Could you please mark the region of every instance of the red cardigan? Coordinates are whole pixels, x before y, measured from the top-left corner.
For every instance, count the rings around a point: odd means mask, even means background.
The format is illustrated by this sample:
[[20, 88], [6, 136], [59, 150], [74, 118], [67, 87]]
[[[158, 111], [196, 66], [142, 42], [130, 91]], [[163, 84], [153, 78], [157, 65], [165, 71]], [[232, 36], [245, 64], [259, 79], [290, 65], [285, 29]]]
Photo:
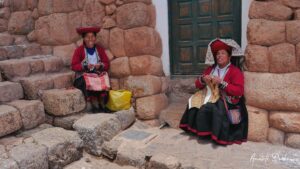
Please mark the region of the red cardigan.
[[[84, 71], [84, 70], [82, 66], [82, 62], [83, 62], [86, 56], [85, 57], [85, 53], [84, 46], [82, 45], [77, 48], [76, 49], [73, 55], [71, 66], [71, 70], [79, 72]], [[103, 71], [108, 71], [109, 67], [109, 60], [105, 52], [104, 48], [100, 47], [101, 46], [96, 45], [96, 49], [99, 55], [100, 59], [100, 61], [104, 64]]]
[[[231, 64], [223, 80], [228, 83], [227, 87], [226, 87], [223, 89], [225, 92], [227, 96], [238, 96], [236, 97], [231, 97], [231, 101], [234, 103], [238, 102], [240, 97], [244, 95], [244, 76], [240, 69], [235, 66], [232, 64]], [[214, 67], [212, 66], [211, 66], [204, 70], [203, 75], [208, 75], [213, 72]], [[205, 86], [198, 78], [195, 82], [196, 87], [200, 89], [203, 89]]]

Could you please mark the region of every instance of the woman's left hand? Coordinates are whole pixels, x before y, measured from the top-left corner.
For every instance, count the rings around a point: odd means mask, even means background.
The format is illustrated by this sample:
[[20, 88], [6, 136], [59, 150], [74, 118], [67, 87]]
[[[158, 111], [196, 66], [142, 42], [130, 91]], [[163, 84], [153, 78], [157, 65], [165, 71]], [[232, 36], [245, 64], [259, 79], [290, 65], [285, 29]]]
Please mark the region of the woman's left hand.
[[98, 71], [101, 67], [101, 64], [99, 63], [97, 64], [95, 64], [96, 71], [97, 69]]
[[212, 82], [215, 84], [220, 84], [222, 81], [222, 79], [216, 76], [215, 75], [212, 79]]

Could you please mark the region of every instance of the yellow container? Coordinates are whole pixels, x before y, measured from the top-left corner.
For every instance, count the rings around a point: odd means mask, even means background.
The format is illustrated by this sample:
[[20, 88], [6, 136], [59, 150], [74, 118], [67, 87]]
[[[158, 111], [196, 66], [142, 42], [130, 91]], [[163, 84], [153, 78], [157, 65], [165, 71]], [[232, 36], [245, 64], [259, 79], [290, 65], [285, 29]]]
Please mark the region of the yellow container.
[[107, 104], [106, 107], [112, 111], [116, 111], [125, 110], [129, 109], [131, 106], [131, 99], [132, 93], [130, 91], [126, 90], [110, 90], [109, 93], [109, 99]]

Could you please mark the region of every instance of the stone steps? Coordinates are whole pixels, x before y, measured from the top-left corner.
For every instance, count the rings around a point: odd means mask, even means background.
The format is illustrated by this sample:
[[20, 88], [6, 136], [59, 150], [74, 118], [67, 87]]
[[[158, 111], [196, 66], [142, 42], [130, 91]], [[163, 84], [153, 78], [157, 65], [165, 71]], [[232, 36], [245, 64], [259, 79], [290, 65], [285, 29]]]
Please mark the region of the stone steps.
[[45, 122], [45, 115], [44, 106], [42, 102], [38, 100], [14, 100], [16, 101], [9, 102], [2, 105], [0, 105], [0, 137], [10, 134], [17, 131], [21, 129], [24, 130], [32, 129]]
[[61, 70], [63, 71], [52, 73], [41, 73], [37, 74], [27, 77], [14, 78], [13, 81], [20, 82], [24, 90], [24, 94], [25, 98], [31, 100], [40, 99], [41, 95], [44, 90], [55, 89], [67, 88], [72, 86], [73, 84], [74, 76], [74, 72], [69, 70]]
[[81, 158], [83, 153], [83, 143], [76, 131], [71, 131], [51, 126], [43, 126], [32, 130], [27, 131], [16, 136], [9, 136], [0, 139], [0, 168], [9, 168], [13, 169], [18, 168], [51, 169], [55, 169], [59, 168], [61, 169], [65, 166]]
[[43, 53], [43, 52], [40, 45], [38, 44], [33, 43], [31, 44], [13, 45], [5, 44], [2, 47], [0, 44], [0, 61], [5, 60], [12, 59], [21, 58], [29, 56], [38, 55], [42, 55]]
[[22, 85], [19, 83], [15, 82], [3, 81], [4, 82], [0, 82], [0, 103], [3, 102], [9, 102], [15, 100], [22, 99], [24, 97]]
[[25, 57], [18, 59], [12, 59], [1, 61], [0, 62], [0, 69], [6, 77], [9, 80], [13, 80], [11, 79], [22, 77], [26, 77], [39, 73], [46, 73], [57, 72], [61, 71], [64, 67], [64, 65], [62, 59], [58, 57], [50, 55], [37, 55], [35, 56]]

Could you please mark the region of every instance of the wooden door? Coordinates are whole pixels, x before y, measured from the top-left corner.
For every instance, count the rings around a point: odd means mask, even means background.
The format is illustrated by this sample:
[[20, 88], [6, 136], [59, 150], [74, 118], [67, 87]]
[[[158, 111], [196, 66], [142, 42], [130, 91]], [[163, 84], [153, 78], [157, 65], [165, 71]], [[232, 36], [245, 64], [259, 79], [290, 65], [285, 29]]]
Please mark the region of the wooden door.
[[205, 67], [204, 62], [208, 43], [213, 39], [217, 37], [224, 38], [234, 38], [239, 44], [241, 40], [241, 0], [169, 0], [170, 40], [170, 48], [171, 70], [172, 75], [197, 75], [202, 72]]

